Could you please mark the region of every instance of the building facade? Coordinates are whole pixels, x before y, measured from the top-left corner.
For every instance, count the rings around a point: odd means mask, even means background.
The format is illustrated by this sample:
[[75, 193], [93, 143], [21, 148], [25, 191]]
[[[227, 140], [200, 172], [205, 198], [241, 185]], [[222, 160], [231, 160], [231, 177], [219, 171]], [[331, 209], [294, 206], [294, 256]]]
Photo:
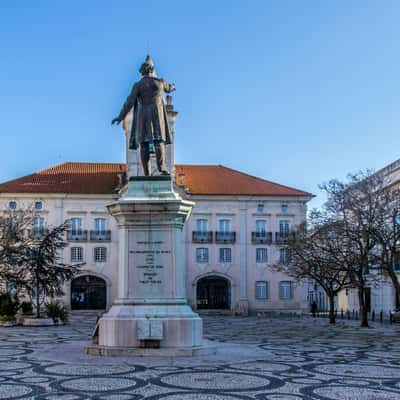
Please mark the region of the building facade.
[[[185, 253], [187, 266], [186, 287], [188, 301], [195, 310], [248, 314], [260, 311], [299, 312], [309, 309], [300, 284], [285, 274], [271, 270], [272, 263], [285, 262], [286, 255], [285, 242], [295, 227], [305, 220], [308, 200], [313, 196], [309, 193], [251, 176], [223, 166], [175, 165], [175, 187], [182, 197], [195, 202], [195, 206], [185, 228]], [[118, 254], [117, 224], [107, 211], [107, 205], [115, 201], [124, 189], [125, 164], [65, 163], [0, 185], [0, 209], [34, 209], [33, 229], [39, 231], [69, 221], [67, 237], [68, 244], [62, 255], [64, 263], [81, 264], [78, 275], [66, 285], [64, 302], [74, 310], [109, 308], [116, 295]]]
[[[395, 291], [392, 283], [389, 277], [381, 276], [381, 278], [373, 282], [369, 288], [367, 288], [365, 295], [367, 308], [370, 312], [374, 311], [377, 313], [382, 312], [387, 313], [396, 308], [395, 295]], [[400, 190], [400, 159], [386, 166], [375, 173], [381, 177], [387, 190]], [[338, 310], [350, 311], [359, 309], [358, 293], [356, 289], [347, 289], [340, 292], [338, 296], [337, 306]], [[400, 262], [398, 262], [393, 266], [397, 272], [398, 279], [400, 279]]]

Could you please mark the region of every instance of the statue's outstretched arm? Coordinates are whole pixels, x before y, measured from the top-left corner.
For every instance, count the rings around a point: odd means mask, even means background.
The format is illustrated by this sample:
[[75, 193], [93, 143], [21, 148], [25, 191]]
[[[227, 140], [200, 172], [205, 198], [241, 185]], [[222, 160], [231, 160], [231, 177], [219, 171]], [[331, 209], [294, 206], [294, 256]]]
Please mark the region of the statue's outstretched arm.
[[127, 98], [117, 118], [114, 119], [113, 122], [121, 122], [132, 108], [135, 104], [137, 99], [138, 93], [138, 89], [136, 84], [135, 84], [132, 89], [130, 94]]
[[175, 85], [175, 84], [171, 83], [173, 84], [166, 83], [168, 82], [163, 81], [164, 85], [164, 90], [166, 93], [170, 93], [176, 90]]

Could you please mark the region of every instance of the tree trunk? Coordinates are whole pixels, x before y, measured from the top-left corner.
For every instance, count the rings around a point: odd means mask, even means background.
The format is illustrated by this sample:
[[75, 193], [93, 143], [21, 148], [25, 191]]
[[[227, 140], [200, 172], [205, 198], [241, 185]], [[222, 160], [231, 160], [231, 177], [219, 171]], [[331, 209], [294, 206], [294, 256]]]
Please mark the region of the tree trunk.
[[360, 311], [360, 315], [361, 327], [367, 327], [369, 326], [368, 321], [368, 314], [365, 302], [364, 289], [364, 287], [360, 287], [359, 289], [358, 287], [358, 295]]
[[400, 284], [396, 273], [391, 267], [388, 271], [389, 276], [392, 282], [393, 286], [395, 290], [395, 304], [396, 308], [399, 308], [400, 306]]
[[336, 322], [335, 318], [334, 301], [334, 295], [330, 295], [328, 296], [329, 304], [329, 323], [331, 324], [335, 324]]
[[39, 283], [39, 279], [37, 271], [36, 274], [36, 318], [40, 318], [40, 297], [39, 288], [40, 290]]

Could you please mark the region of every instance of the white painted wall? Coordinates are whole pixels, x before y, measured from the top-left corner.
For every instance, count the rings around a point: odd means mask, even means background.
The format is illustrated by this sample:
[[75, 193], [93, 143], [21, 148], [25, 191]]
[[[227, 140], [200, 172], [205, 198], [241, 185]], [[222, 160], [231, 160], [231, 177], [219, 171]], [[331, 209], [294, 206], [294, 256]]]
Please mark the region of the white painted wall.
[[[290, 279], [283, 274], [271, 270], [271, 264], [279, 259], [279, 245], [254, 245], [251, 240], [251, 233], [256, 230], [256, 219], [267, 219], [267, 231], [279, 232], [279, 219], [288, 219], [293, 227], [304, 221], [306, 213], [305, 198], [297, 197], [290, 198], [243, 196], [187, 196], [189, 200], [194, 201], [196, 204], [190, 217], [184, 228], [185, 251], [187, 267], [186, 288], [188, 301], [196, 309], [196, 283], [199, 278], [213, 274], [227, 278], [231, 284], [231, 310], [252, 311], [261, 310], [294, 311], [308, 310], [308, 306], [304, 300], [301, 285], [294, 283], [294, 297], [290, 300], [280, 300], [279, 295], [279, 281]], [[117, 282], [118, 241], [115, 220], [107, 213], [106, 206], [115, 200], [114, 196], [76, 195], [66, 195], [52, 194], [46, 195], [0, 194], [0, 210], [7, 208], [9, 201], [15, 200], [19, 208], [27, 208], [40, 199], [43, 203], [43, 210], [38, 213], [45, 218], [47, 226], [55, 226], [72, 217], [79, 217], [83, 219], [82, 230], [94, 230], [94, 218], [101, 217], [107, 218], [107, 228], [111, 230], [111, 241], [100, 244], [107, 247], [107, 262], [96, 264], [93, 260], [93, 250], [98, 242], [69, 242], [69, 246], [63, 250], [63, 261], [70, 263], [70, 248], [75, 245], [83, 247], [85, 264], [82, 273], [87, 272], [104, 278], [108, 284], [108, 307], [116, 296]], [[209, 230], [214, 232], [219, 230], [219, 219], [230, 219], [231, 229], [236, 232], [236, 243], [231, 245], [207, 244], [207, 245], [192, 243], [192, 231], [196, 230], [196, 221], [199, 218], [209, 219]], [[265, 300], [255, 300], [255, 281], [269, 281], [269, 298]], [[197, 247], [209, 247], [209, 264], [200, 264], [196, 262], [195, 252]], [[228, 264], [219, 264], [219, 247], [232, 247], [232, 262]], [[268, 247], [268, 264], [260, 265], [256, 263], [256, 247]], [[64, 302], [70, 304], [70, 284], [67, 284]], [[282, 213], [281, 204], [289, 205], [287, 212]], [[264, 211], [258, 212], [258, 204], [264, 204]]]

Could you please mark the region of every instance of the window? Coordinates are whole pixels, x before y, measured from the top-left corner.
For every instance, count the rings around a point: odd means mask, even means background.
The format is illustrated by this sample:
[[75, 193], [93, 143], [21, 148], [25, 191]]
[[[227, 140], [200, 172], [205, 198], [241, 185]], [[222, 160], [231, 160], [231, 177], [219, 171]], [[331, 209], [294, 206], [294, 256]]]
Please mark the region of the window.
[[282, 264], [286, 264], [288, 259], [288, 253], [287, 248], [280, 248], [279, 253], [279, 262]]
[[261, 203], [257, 205], [257, 212], [261, 213], [264, 212], [264, 204]]
[[7, 236], [12, 236], [16, 235], [16, 230], [13, 228], [16, 228], [13, 218], [9, 217], [4, 217], [3, 216], [4, 220], [5, 229]]
[[287, 213], [288, 209], [288, 205], [284, 204], [282, 205], [281, 206], [281, 212], [283, 213]]
[[267, 263], [268, 261], [268, 253], [267, 248], [257, 248], [256, 251], [256, 263]]
[[256, 299], [261, 300], [266, 300], [268, 297], [268, 282], [264, 281], [257, 281], [255, 287], [255, 295]]
[[34, 204], [35, 211], [36, 210], [42, 210], [42, 202], [40, 201], [36, 201]]
[[8, 205], [9, 209], [15, 210], [17, 207], [17, 203], [14, 201], [10, 201]]
[[256, 232], [261, 236], [265, 235], [266, 229], [266, 220], [256, 220]]
[[394, 271], [400, 271], [400, 254], [398, 253], [397, 252], [394, 256]]
[[199, 232], [207, 232], [208, 230], [208, 220], [206, 219], [197, 219], [196, 222], [196, 230]]
[[82, 227], [82, 219], [80, 218], [71, 218], [69, 221], [69, 229], [73, 232], [77, 232], [81, 231]]
[[208, 263], [209, 259], [209, 255], [208, 248], [196, 248], [196, 262], [199, 263]]
[[279, 284], [279, 295], [280, 299], [292, 299], [293, 295], [293, 288], [292, 281], [281, 281]]
[[279, 223], [279, 233], [283, 236], [287, 236], [289, 234], [290, 226], [290, 222], [287, 220], [280, 220]]
[[106, 229], [106, 219], [104, 218], [96, 218], [94, 221], [94, 230], [98, 232], [104, 232]]
[[32, 223], [34, 231], [35, 230], [39, 230], [43, 229], [45, 224], [44, 222], [44, 218], [38, 217], [34, 217]]
[[222, 219], [220, 220], [219, 221], [219, 231], [222, 232], [227, 233], [225, 232], [230, 232], [230, 220], [226, 219]]
[[83, 260], [83, 248], [81, 247], [71, 247], [71, 262], [82, 262]]
[[231, 248], [220, 248], [219, 251], [219, 262], [222, 263], [231, 263], [232, 261], [232, 255]]
[[106, 262], [107, 258], [107, 248], [105, 247], [95, 247], [94, 250], [94, 262]]

